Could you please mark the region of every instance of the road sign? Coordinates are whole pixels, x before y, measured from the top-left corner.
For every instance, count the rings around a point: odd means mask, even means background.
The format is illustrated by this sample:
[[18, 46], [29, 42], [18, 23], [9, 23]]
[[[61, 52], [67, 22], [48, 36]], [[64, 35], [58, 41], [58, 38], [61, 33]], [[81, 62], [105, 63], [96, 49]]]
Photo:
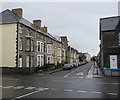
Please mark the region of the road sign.
[[110, 55], [110, 68], [118, 68], [117, 63], [117, 55]]

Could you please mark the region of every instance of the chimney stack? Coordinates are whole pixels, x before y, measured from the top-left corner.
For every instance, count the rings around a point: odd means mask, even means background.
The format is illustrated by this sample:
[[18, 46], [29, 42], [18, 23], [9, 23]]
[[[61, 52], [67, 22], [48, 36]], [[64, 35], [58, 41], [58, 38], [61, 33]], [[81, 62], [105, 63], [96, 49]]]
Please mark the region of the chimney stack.
[[16, 14], [17, 16], [22, 17], [23, 17], [23, 12], [22, 8], [15, 8], [17, 9], [12, 9], [12, 12]]
[[33, 20], [33, 24], [39, 28], [41, 28], [41, 20]]
[[44, 30], [42, 31], [47, 32], [48, 31], [46, 26], [42, 27], [41, 26], [41, 30]]

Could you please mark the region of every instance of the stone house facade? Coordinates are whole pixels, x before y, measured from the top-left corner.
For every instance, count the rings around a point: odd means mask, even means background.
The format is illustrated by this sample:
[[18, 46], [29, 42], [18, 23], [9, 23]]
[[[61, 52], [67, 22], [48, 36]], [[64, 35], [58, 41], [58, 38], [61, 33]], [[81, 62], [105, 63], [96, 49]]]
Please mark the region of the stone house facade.
[[66, 63], [70, 63], [79, 62], [79, 54], [78, 50], [74, 49], [74, 48], [69, 46], [67, 36], [60, 36], [60, 38], [58, 39], [56, 38], [48, 32], [48, 28], [46, 26], [42, 27], [41, 22], [42, 24], [42, 21], [38, 19], [37, 20], [33, 20], [33, 22], [29, 22], [28, 20], [23, 18], [23, 9], [21, 8], [16, 8], [18, 9], [14, 9], [10, 10], [8, 9], [0, 13], [0, 23], [0, 29], [2, 30], [0, 33], [1, 38], [2, 36], [2, 41], [0, 45], [1, 48], [0, 51], [2, 53], [2, 57], [0, 59], [1, 63], [0, 64], [0, 68], [7, 70], [13, 72], [25, 72], [33, 71], [35, 68], [40, 67], [38, 68], [44, 67], [44, 69], [48, 65], [60, 66]]
[[[64, 48], [65, 47], [63, 43], [59, 41], [49, 33], [47, 31], [47, 27], [41, 27], [41, 20], [33, 20], [33, 23], [29, 22], [28, 20], [24, 19], [22, 14], [23, 10], [21, 8], [17, 9], [12, 9], [12, 11], [8, 10], [8, 9], [0, 13], [1, 17], [2, 15], [2, 20], [0, 20], [0, 28], [2, 31], [1, 35], [2, 37], [2, 42], [5, 45], [1, 44], [3, 49], [1, 50], [2, 54], [3, 54], [1, 60], [2, 60], [2, 64], [1, 62], [0, 67], [7, 68], [22, 68], [33, 69], [36, 67], [41, 67], [46, 65], [47, 64], [52, 64], [57, 65], [58, 63], [61, 64], [64, 59], [64, 63], [65, 61], [65, 53], [63, 52]], [[9, 36], [7, 35], [10, 34]]]
[[99, 57], [100, 55], [99, 59], [101, 68], [102, 67], [111, 68], [120, 68], [120, 16], [116, 16], [114, 17], [101, 18], [100, 21], [100, 42], [101, 40], [100, 48], [100, 52]]

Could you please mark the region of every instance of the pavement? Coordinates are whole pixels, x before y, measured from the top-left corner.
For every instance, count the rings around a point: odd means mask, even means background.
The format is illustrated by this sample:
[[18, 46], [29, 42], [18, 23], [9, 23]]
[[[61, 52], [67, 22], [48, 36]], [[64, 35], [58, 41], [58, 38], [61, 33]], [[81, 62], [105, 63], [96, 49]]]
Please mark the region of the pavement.
[[55, 73], [63, 70], [62, 68], [59, 68], [57, 69], [46, 71], [41, 72], [36, 74], [36, 75], [41, 76], [45, 76], [46, 75]]

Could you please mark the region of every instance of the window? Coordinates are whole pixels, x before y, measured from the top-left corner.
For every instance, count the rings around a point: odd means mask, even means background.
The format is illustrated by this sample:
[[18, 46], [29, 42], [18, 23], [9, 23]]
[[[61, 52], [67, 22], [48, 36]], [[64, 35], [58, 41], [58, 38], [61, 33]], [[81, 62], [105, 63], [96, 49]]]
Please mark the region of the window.
[[19, 59], [19, 67], [22, 67], [22, 56], [20, 54]]
[[120, 33], [118, 33], [118, 44], [120, 47]]
[[61, 50], [62, 49], [58, 48], [58, 56], [61, 56]]
[[52, 54], [53, 52], [52, 44], [47, 44], [47, 54]]
[[30, 30], [27, 30], [27, 35], [30, 36]]
[[61, 63], [61, 57], [58, 57], [58, 63]]
[[42, 41], [40, 44], [40, 52], [44, 52], [44, 45]]
[[37, 41], [37, 51], [40, 52], [40, 41]]
[[30, 39], [27, 39], [26, 42], [26, 50], [29, 51], [30, 51]]
[[31, 44], [31, 50], [32, 52], [34, 48], [34, 44], [32, 39]]
[[22, 38], [19, 38], [19, 50], [22, 50]]
[[37, 55], [37, 66], [43, 66], [44, 64], [44, 56], [42, 55]]
[[37, 41], [37, 51], [40, 52], [44, 52], [44, 43], [39, 41]]
[[50, 57], [47, 58], [47, 63], [50, 64]]
[[44, 58], [45, 57], [41, 56], [41, 66], [45, 65], [44, 64]]
[[65, 61], [65, 49], [63, 49], [63, 58]]
[[40, 66], [40, 56], [37, 56], [37, 66]]
[[49, 64], [53, 63], [53, 57], [51, 56], [47, 56], [47, 63]]
[[29, 66], [33, 67], [33, 56], [31, 56], [31, 65]]
[[30, 65], [30, 56], [26, 56], [26, 67], [29, 67]]

